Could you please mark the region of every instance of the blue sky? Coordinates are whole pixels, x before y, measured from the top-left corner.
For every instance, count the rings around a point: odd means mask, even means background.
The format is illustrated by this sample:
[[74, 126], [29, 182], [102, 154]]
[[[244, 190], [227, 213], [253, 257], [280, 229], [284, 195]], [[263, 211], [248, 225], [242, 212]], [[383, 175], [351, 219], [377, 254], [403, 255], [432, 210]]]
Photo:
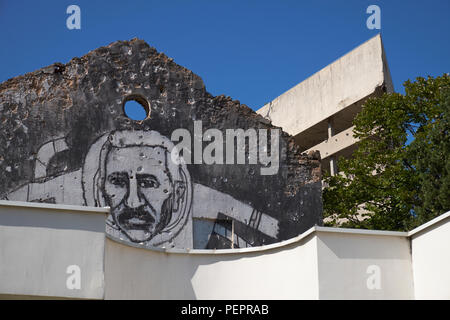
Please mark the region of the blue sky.
[[[436, 76], [450, 71], [450, 0], [408, 1], [381, 1], [347, 0], [343, 1], [259, 0], [203, 0], [115, 1], [40, 1], [0, 0], [0, 26], [1, 34], [0, 57], [0, 81], [35, 70], [55, 62], [68, 62], [72, 57], [81, 56], [94, 49], [117, 40], [125, 40], [138, 37], [174, 59], [177, 63], [190, 69], [203, 78], [208, 91], [214, 95], [225, 94], [246, 104], [253, 109], [257, 109], [373, 36], [380, 31], [367, 29], [366, 21], [369, 16], [365, 9], [373, 3], [381, 7], [381, 33], [396, 91], [402, 92], [402, 81], [420, 76]], [[76, 3], [81, 9], [81, 30], [70, 30], [66, 28], [66, 7]]]

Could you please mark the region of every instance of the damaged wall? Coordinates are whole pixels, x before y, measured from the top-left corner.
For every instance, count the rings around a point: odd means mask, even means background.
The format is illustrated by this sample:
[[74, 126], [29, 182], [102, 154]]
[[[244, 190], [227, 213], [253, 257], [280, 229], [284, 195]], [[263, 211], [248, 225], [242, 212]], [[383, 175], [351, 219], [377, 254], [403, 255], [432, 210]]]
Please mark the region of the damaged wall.
[[[214, 97], [207, 92], [201, 78], [179, 65], [141, 40], [135, 39], [129, 41], [119, 41], [97, 49], [80, 58], [74, 58], [66, 64], [57, 63], [34, 72], [0, 83], [0, 199], [94, 206], [111, 206], [111, 213], [106, 222], [106, 231], [112, 237], [149, 246], [214, 248], [237, 247], [257, 246], [284, 240], [299, 234], [314, 225], [322, 223], [322, 216], [320, 158], [318, 153], [301, 154], [288, 134], [281, 132], [279, 142], [279, 164], [274, 174], [261, 175], [261, 169], [274, 164], [218, 164], [192, 163], [180, 160], [189, 155], [181, 153], [176, 164], [170, 156], [176, 142], [170, 140], [176, 129], [186, 129], [194, 139], [198, 136], [195, 126], [201, 125], [201, 130], [216, 129], [223, 133], [224, 150], [226, 150], [226, 129], [267, 129], [269, 142], [271, 132], [278, 129], [246, 106], [226, 96]], [[132, 121], [124, 114], [124, 103], [131, 98], [149, 107], [149, 116], [143, 121]], [[201, 148], [205, 148], [209, 142], [201, 141]]]

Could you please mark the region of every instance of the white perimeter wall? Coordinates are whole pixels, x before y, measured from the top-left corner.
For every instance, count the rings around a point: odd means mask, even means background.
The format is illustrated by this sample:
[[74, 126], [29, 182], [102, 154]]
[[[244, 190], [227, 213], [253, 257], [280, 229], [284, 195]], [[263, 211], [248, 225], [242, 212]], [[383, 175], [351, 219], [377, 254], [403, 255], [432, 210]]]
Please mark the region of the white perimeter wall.
[[318, 299], [318, 286], [316, 237], [311, 234], [296, 242], [284, 246], [261, 250], [220, 250], [227, 253], [202, 253], [203, 250], [194, 250], [190, 253], [170, 253], [126, 246], [109, 239], [106, 242], [106, 270], [105, 274], [106, 286], [106, 299], [224, 299], [228, 300], [239, 299]]
[[[189, 253], [172, 251], [165, 252], [132, 247], [107, 239], [106, 246], [106, 299], [223, 299], [227, 300], [240, 299], [414, 299], [414, 293], [409, 240], [406, 233], [396, 232], [359, 231], [329, 228], [315, 227], [303, 235], [280, 244], [252, 249], [222, 250], [212, 253], [205, 250], [193, 250]], [[374, 265], [379, 271], [379, 288], [368, 287], [367, 282], [374, 276], [372, 270]]]
[[[102, 299], [104, 295], [103, 261], [104, 257], [105, 227], [106, 209], [53, 205], [0, 201], [0, 298], [5, 298], [9, 295], [25, 295], [45, 297], [57, 297]], [[81, 289], [68, 289], [66, 284], [68, 277], [72, 275], [66, 272], [69, 265], [77, 265], [80, 269]]]
[[[319, 228], [317, 232], [318, 236], [318, 255], [320, 299], [413, 299], [414, 295], [410, 248], [409, 240], [405, 233], [395, 232], [379, 232], [347, 230], [340, 229], [340, 233], [333, 228]], [[374, 285], [375, 281], [380, 285]]]
[[439, 217], [430, 223], [416, 229], [411, 232], [412, 255], [412, 266], [414, 273], [414, 279], [415, 295], [416, 299], [450, 299], [450, 211], [448, 213]]

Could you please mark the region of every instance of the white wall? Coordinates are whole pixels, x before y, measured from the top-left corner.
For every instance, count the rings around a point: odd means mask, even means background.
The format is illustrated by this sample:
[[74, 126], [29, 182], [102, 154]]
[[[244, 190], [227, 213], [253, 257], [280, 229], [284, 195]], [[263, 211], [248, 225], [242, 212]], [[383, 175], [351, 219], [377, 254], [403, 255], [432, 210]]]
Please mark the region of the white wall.
[[450, 299], [450, 212], [439, 217], [430, 223], [411, 231], [412, 259], [412, 267], [414, 271], [414, 282], [416, 299]]
[[318, 240], [319, 294], [320, 299], [414, 299], [413, 278], [411, 266], [411, 257], [409, 247], [409, 241], [405, 233], [348, 230], [340, 229], [338, 233], [335, 228], [318, 228], [317, 235]]
[[[352, 299], [414, 299], [414, 293], [409, 240], [405, 232], [387, 232], [314, 227], [303, 235], [285, 242], [269, 246], [245, 249], [208, 251], [204, 250], [150, 250], [143, 248], [127, 246], [108, 239], [106, 245], [106, 269], [105, 273], [106, 285], [106, 299]], [[379, 287], [368, 286], [367, 282], [373, 279], [379, 275]], [[378, 268], [379, 274], [373, 275], [372, 267]]]
[[106, 286], [106, 299], [318, 299], [318, 288], [316, 246], [316, 240], [314, 235], [310, 235], [290, 244], [258, 249], [246, 249], [224, 250], [214, 252], [202, 250], [193, 250], [189, 253], [169, 253], [160, 251], [129, 247], [111, 240], [107, 238], [106, 245], [106, 268], [105, 272]]
[[[0, 201], [0, 299], [44, 297], [106, 299], [349, 299], [450, 299], [450, 212], [408, 233], [317, 227], [312, 228], [296, 238], [267, 246], [239, 249], [216, 250], [150, 249], [128, 245], [104, 237], [105, 218], [109, 209]], [[69, 290], [65, 284], [69, 276], [65, 271], [69, 265], [78, 265], [81, 270], [81, 290]], [[368, 286], [368, 282], [379, 286]]]
[[[104, 241], [105, 219], [108, 209], [12, 202], [8, 201], [0, 201], [0, 292], [5, 298], [9, 295], [24, 295], [100, 299], [104, 296], [103, 266], [104, 254]], [[71, 290], [67, 288], [66, 281], [71, 274], [66, 274], [67, 268], [70, 264], [80, 266], [81, 276], [81, 288]]]

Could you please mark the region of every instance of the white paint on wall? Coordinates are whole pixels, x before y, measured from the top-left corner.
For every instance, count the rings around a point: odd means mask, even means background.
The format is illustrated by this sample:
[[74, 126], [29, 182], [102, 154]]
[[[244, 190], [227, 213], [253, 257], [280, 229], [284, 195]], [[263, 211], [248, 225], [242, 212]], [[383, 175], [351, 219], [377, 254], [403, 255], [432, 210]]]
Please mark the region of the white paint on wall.
[[[320, 299], [413, 299], [413, 276], [411, 266], [411, 256], [409, 250], [409, 240], [404, 236], [397, 236], [370, 234], [340, 233], [333, 232], [331, 227], [326, 231], [318, 231], [318, 246]], [[380, 276], [378, 290], [372, 290], [377, 287], [368, 286], [368, 282], [373, 283], [373, 271], [368, 274], [367, 270], [372, 270], [375, 265]]]
[[[217, 219], [219, 214], [225, 215], [229, 219], [234, 219], [248, 226], [248, 232], [255, 230], [276, 240], [278, 236], [278, 220], [254, 209], [249, 205], [213, 188], [192, 182], [187, 167], [181, 157], [173, 157], [172, 151], [175, 146], [171, 140], [155, 131], [135, 131], [123, 130], [110, 132], [101, 136], [90, 146], [81, 169], [56, 176], [47, 176], [47, 164], [55, 153], [64, 150], [67, 146], [63, 137], [45, 143], [38, 152], [35, 176], [40, 178], [8, 193], [6, 199], [16, 201], [33, 201], [62, 204], [97, 206], [111, 206], [111, 212], [106, 221], [106, 233], [120, 240], [124, 239], [130, 242], [145, 244], [150, 247], [157, 246], [164, 247], [193, 248], [193, 233], [192, 216], [213, 219]], [[255, 244], [241, 240], [249, 247]], [[168, 216], [171, 221], [165, 221]]]
[[[318, 299], [317, 261], [316, 254], [316, 240], [314, 236], [309, 236], [300, 241], [293, 244], [259, 252], [236, 252], [232, 253], [228, 250], [212, 250], [215, 254], [188, 254], [168, 253], [124, 246], [109, 239], [106, 240], [106, 268], [105, 272], [106, 288], [106, 299]], [[228, 254], [220, 254], [219, 251], [228, 251]]]
[[[450, 247], [450, 212], [410, 232], [397, 232], [314, 227], [296, 238], [265, 246], [239, 249], [213, 250], [198, 250], [150, 248], [136, 244], [121, 243], [104, 237], [104, 221], [109, 209], [6, 201], [0, 201], [0, 298], [27, 297], [43, 297], [109, 299], [415, 299], [450, 299], [450, 293]], [[68, 288], [67, 283], [69, 275], [67, 269], [74, 265], [79, 267], [80, 282]]]
[[[17, 203], [13, 206], [5, 201], [0, 201], [0, 294], [7, 295], [23, 295], [96, 299], [102, 299], [104, 295], [104, 243], [105, 239], [104, 226], [107, 210], [100, 208], [85, 208], [76, 211], [70, 206], [57, 206], [21, 203]], [[72, 290], [67, 287], [67, 267], [77, 265], [80, 269], [80, 289]]]

